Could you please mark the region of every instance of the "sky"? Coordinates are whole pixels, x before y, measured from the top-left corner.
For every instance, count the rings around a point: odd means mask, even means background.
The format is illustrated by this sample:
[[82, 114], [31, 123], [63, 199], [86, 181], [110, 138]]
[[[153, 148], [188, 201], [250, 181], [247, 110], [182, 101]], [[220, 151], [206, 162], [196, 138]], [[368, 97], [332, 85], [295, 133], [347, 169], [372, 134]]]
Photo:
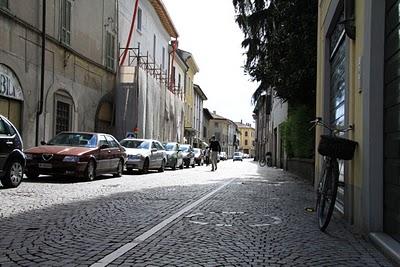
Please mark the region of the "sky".
[[200, 86], [207, 96], [208, 100], [204, 102], [204, 107], [208, 108], [211, 112], [216, 111], [217, 114], [223, 116], [236, 122], [243, 121], [243, 123], [253, 123], [252, 112], [254, 108], [251, 104], [251, 96], [259, 84], [250, 81], [250, 77], [244, 74], [243, 67], [245, 60], [244, 50], [240, 47], [244, 37], [242, 32], [235, 21], [235, 14], [232, 0], [162, 0], [179, 34], [179, 48], [192, 53], [199, 67], [200, 72], [196, 74], [194, 81]]

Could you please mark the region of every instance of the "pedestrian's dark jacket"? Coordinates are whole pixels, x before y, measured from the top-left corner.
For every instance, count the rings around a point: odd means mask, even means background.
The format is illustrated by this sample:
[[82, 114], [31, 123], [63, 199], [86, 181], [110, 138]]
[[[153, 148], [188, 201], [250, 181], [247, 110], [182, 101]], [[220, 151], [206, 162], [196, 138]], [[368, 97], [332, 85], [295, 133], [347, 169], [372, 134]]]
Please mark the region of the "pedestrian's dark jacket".
[[212, 152], [213, 151], [218, 151], [220, 154], [221, 150], [221, 147], [218, 141], [214, 140], [216, 141], [211, 141], [210, 146], [209, 146]]

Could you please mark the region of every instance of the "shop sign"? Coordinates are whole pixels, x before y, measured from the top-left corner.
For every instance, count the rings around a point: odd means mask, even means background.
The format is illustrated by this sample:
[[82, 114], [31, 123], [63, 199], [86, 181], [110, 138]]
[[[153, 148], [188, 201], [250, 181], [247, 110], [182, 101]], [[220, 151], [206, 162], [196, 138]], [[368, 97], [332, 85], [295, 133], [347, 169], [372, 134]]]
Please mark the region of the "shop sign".
[[12, 70], [4, 65], [0, 64], [0, 96], [3, 96], [23, 101], [23, 95], [21, 86], [17, 78]]

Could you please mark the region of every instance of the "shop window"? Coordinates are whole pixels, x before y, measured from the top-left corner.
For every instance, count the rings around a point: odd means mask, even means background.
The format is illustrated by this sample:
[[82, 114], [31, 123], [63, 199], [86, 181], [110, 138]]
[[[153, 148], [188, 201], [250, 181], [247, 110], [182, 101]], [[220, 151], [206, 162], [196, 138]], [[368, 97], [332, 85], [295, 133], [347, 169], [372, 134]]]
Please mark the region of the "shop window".
[[114, 70], [115, 68], [115, 36], [109, 32], [107, 32], [106, 37], [106, 67], [111, 70]]
[[72, 5], [70, 1], [71, 0], [62, 0], [61, 3], [61, 42], [65, 44], [70, 45], [71, 37], [71, 15]]

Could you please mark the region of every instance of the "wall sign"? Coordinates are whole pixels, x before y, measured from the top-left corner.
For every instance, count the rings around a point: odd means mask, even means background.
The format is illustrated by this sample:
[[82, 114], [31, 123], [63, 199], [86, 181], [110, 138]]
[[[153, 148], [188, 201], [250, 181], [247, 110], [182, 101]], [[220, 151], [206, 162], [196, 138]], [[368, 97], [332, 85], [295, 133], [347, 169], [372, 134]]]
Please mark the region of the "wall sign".
[[23, 101], [24, 100], [23, 95], [22, 89], [18, 79], [12, 70], [6, 66], [2, 64], [0, 64], [0, 96], [5, 96], [3, 97], [11, 98]]

